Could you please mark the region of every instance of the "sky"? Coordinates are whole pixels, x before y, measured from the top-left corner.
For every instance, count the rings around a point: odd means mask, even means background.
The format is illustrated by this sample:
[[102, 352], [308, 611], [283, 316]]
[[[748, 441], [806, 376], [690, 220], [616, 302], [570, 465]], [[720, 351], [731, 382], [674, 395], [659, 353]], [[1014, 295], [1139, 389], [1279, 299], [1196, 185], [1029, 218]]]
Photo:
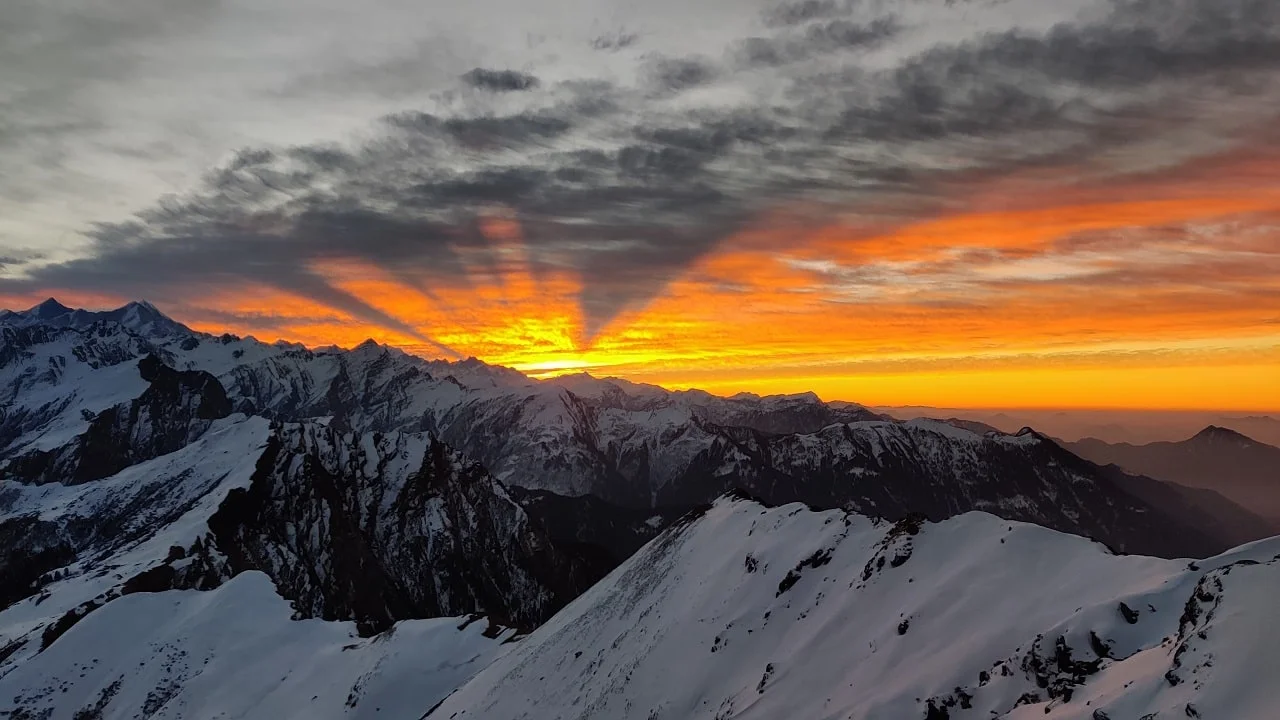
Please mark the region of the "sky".
[[650, 0], [474, 0], [465, 4], [400, 0], [7, 0], [0, 25], [0, 306], [24, 308], [48, 297], [91, 308], [144, 298], [198, 329], [323, 345], [353, 345], [368, 337], [430, 357], [482, 359], [542, 376], [576, 371], [716, 392], [804, 392], [874, 405], [1280, 410], [1280, 4], [1272, 0]]

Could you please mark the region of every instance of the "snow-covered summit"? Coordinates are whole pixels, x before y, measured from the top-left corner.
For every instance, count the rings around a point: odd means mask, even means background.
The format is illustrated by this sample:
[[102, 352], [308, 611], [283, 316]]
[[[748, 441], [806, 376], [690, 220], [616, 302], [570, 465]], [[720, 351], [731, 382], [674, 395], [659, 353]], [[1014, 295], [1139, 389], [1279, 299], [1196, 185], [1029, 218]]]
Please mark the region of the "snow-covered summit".
[[739, 497], [727, 497], [659, 538], [431, 712], [426, 718], [530, 719], [619, 717], [765, 720], [779, 718], [925, 719], [1211, 717], [1264, 720], [1280, 702], [1280, 687], [1264, 678], [1280, 659], [1280, 629], [1269, 620], [1280, 583], [1280, 539], [1265, 541], [1198, 563], [1116, 555], [1084, 539], [975, 512], [936, 524], [909, 519], [892, 525], [837, 511], [815, 513], [798, 506], [767, 508]]
[[25, 311], [5, 311], [0, 316], [0, 323], [18, 327], [29, 327], [37, 325], [84, 330], [100, 322], [117, 323], [146, 338], [165, 338], [193, 334], [190, 328], [169, 318], [151, 303], [144, 301], [135, 301], [113, 310], [97, 311], [70, 308], [51, 298]]
[[[1275, 633], [1261, 626], [1277, 589], [1275, 539], [1195, 563], [1116, 555], [1107, 548], [1175, 557], [1213, 555], [1251, 531], [1251, 515], [1221, 498], [1089, 463], [1033, 429], [1010, 435], [979, 426], [928, 420], [897, 422], [850, 403], [826, 403], [813, 395], [723, 397], [584, 376], [541, 381], [479, 361], [427, 361], [370, 341], [347, 351], [158, 329], [153, 307], [139, 303], [79, 326], [57, 302], [0, 319], [0, 715], [55, 718], [274, 717], [591, 718], [1077, 718], [1091, 720], [1167, 715], [1261, 719], [1278, 700], [1253, 668], [1274, 666]], [[536, 626], [575, 596], [579, 598], [527, 639], [503, 626]], [[656, 535], [653, 541], [589, 592], [582, 591]], [[422, 621], [472, 611], [488, 618]], [[487, 665], [485, 671], [433, 711], [433, 706]]]

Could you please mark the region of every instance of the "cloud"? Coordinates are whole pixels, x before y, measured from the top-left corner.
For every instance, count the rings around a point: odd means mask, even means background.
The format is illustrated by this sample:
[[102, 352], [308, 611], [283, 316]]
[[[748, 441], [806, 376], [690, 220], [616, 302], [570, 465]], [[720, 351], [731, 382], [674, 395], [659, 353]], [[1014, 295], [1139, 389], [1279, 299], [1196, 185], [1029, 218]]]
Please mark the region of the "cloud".
[[535, 89], [540, 85], [538, 78], [529, 74], [511, 70], [493, 70], [481, 68], [475, 68], [462, 76], [462, 80], [468, 85], [478, 89], [493, 92], [510, 92], [527, 91]]
[[105, 6], [95, 3], [76, 3], [71, 7], [30, 0], [5, 2], [4, 22], [0, 24], [0, 67], [4, 68], [4, 88], [0, 95], [0, 153], [6, 160], [0, 164], [0, 216], [27, 215], [56, 197], [78, 192], [88, 196], [102, 187], [80, 172], [86, 156], [99, 149], [85, 139], [102, 137], [109, 129], [109, 119], [94, 110], [95, 91], [103, 85], [127, 83], [138, 71], [138, 57], [168, 32], [181, 31], [209, 20], [222, 4], [219, 0], [200, 2], [196, 0], [137, 0]]
[[716, 77], [716, 68], [709, 59], [698, 56], [679, 57], [653, 56], [647, 59], [642, 71], [648, 85], [658, 91], [678, 92], [707, 84]]
[[869, 48], [877, 46], [892, 38], [900, 32], [898, 21], [892, 17], [883, 17], [865, 24], [856, 23], [846, 20], [838, 20], [809, 26], [804, 37], [809, 44], [832, 49], [841, 48]]
[[730, 53], [738, 64], [746, 68], [778, 66], [805, 61], [842, 51], [868, 51], [881, 46], [896, 37], [903, 28], [894, 16], [885, 16], [865, 22], [858, 22], [842, 19], [808, 25], [803, 33], [788, 32], [770, 37], [751, 37], [738, 43]]
[[42, 253], [36, 251], [21, 249], [14, 249], [0, 255], [0, 271], [23, 268], [27, 264], [44, 260], [46, 256]]
[[[729, 41], [730, 62], [722, 65], [702, 54], [646, 54], [624, 70], [568, 79], [536, 65], [538, 75], [477, 67], [461, 77], [475, 92], [446, 91], [427, 108], [401, 108], [370, 124], [360, 140], [249, 147], [206, 173], [191, 191], [155, 203], [129, 221], [100, 223], [87, 234], [88, 252], [76, 260], [44, 265], [2, 282], [0, 289], [67, 288], [181, 300], [196, 297], [200, 288], [253, 284], [281, 290], [428, 343], [411, 318], [379, 308], [340, 285], [322, 269], [333, 261], [358, 259], [417, 289], [457, 285], [484, 268], [500, 268], [513, 251], [484, 224], [494, 216], [512, 220], [534, 275], [569, 271], [580, 277], [579, 302], [588, 341], [621, 315], [642, 309], [692, 266], [796, 207], [809, 227], [847, 221], [893, 225], [929, 217], [961, 201], [957, 189], [1052, 170], [1059, 184], [1123, 175], [1219, 151], [1275, 118], [1280, 64], [1280, 6], [1265, 0], [1175, 0], [1176, 12], [1159, 12], [1146, 0], [1115, 1], [1104, 13], [1043, 30], [997, 28], [920, 49], [893, 47], [919, 19], [870, 15], [865, 7], [808, 0], [770, 10], [765, 35]], [[589, 46], [612, 51], [633, 43], [618, 36]], [[870, 288], [878, 276], [864, 274], [850, 279]], [[595, 57], [602, 63], [627, 60], [624, 54]]]
[[812, 20], [835, 17], [847, 14], [850, 10], [848, 1], [839, 4], [834, 0], [797, 0], [793, 2], [782, 3], [765, 11], [764, 18], [767, 25], [772, 26], [791, 26], [803, 24]]
[[591, 39], [589, 44], [592, 49], [607, 52], [616, 52], [635, 45], [640, 39], [640, 34], [623, 30], [620, 30], [599, 35]]

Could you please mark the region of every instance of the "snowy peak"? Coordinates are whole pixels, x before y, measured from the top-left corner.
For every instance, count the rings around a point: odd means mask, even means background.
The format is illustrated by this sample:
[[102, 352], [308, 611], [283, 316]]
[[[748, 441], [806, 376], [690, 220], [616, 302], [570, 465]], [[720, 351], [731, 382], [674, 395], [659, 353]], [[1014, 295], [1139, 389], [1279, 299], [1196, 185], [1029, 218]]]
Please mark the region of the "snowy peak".
[[11, 325], [22, 326], [44, 325], [57, 328], [87, 329], [101, 322], [117, 323], [146, 338], [159, 339], [192, 334], [190, 328], [169, 318], [151, 303], [144, 301], [131, 302], [115, 310], [97, 311], [70, 308], [51, 298], [36, 306], [21, 312], [8, 312], [0, 318], [0, 322]]
[[29, 317], [46, 322], [53, 322], [60, 318], [73, 312], [72, 309], [62, 304], [54, 298], [50, 298], [28, 310], [24, 313]]
[[1195, 717], [1268, 718], [1280, 691], [1258, 675], [1274, 662], [1280, 632], [1269, 621], [1268, 595], [1280, 588], [1280, 540], [1265, 541], [1198, 564], [1112, 554], [1087, 540], [974, 512], [935, 524], [912, 518], [889, 524], [837, 511], [815, 513], [796, 505], [767, 508], [738, 496], [723, 498], [659, 536], [609, 577], [427, 714], [427, 718], [743, 718], [966, 719]]

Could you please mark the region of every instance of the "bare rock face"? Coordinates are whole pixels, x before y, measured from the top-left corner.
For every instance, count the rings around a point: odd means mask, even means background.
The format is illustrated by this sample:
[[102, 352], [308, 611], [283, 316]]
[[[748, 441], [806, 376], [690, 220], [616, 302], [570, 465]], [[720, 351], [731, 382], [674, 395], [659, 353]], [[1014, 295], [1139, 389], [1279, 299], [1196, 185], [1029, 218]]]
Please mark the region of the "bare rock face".
[[[1024, 521], [1099, 540], [1116, 551], [1170, 557], [1202, 557], [1227, 549], [1235, 538], [1213, 532], [1218, 526], [1190, 505], [1157, 507], [1131, 492], [1112, 469], [1100, 468], [1066, 451], [1050, 439], [1027, 429], [1015, 436], [991, 431], [983, 435], [936, 421], [887, 422], [877, 421], [834, 425], [812, 434], [775, 435], [740, 429], [725, 429], [657, 496], [663, 504], [696, 504], [736, 487], [774, 504], [801, 502], [817, 508], [840, 508], [895, 520], [917, 513], [936, 521], [977, 509], [1013, 520]], [[1243, 523], [1254, 519], [1238, 507], [1234, 516]]]
[[57, 523], [41, 520], [37, 517], [24, 516], [3, 519], [0, 523], [0, 548], [4, 551], [0, 558], [0, 611], [16, 602], [36, 593], [41, 586], [53, 580], [53, 574], [73, 560], [76, 554], [71, 545], [60, 535]]
[[1169, 486], [1087, 462], [1030, 428], [1014, 435], [931, 420], [901, 422], [879, 417], [857, 405], [823, 402], [812, 395], [724, 398], [583, 376], [540, 382], [475, 361], [456, 363], [427, 362], [370, 343], [345, 353], [284, 352], [237, 368], [225, 377], [233, 400], [270, 417], [293, 420], [332, 415], [332, 426], [356, 431], [425, 430], [478, 461], [507, 486], [565, 498], [589, 496], [613, 506], [658, 512], [701, 505], [737, 487], [774, 504], [801, 501], [818, 508], [842, 508], [893, 519], [919, 512], [936, 521], [975, 509], [1096, 539], [1119, 551], [1174, 557], [1204, 557], [1267, 533], [1256, 517], [1228, 502], [1166, 502]]
[[[324, 422], [275, 424], [264, 448], [239, 447], [238, 451], [261, 454], [249, 487], [233, 489], [207, 521], [216, 544], [193, 537], [190, 559], [186, 549], [124, 581], [125, 592], [183, 587], [212, 588], [245, 569], [265, 569], [301, 616], [359, 620], [363, 629], [373, 633], [400, 619], [483, 612], [508, 623], [532, 627], [543, 620], [606, 572], [573, 552], [560, 552], [484, 469], [426, 434], [344, 432]], [[233, 407], [218, 379], [203, 370], [174, 370], [153, 353], [136, 362], [146, 388], [139, 397], [95, 414], [85, 431], [60, 448], [12, 457], [5, 468], [6, 480], [30, 487], [52, 482], [72, 486], [110, 479], [126, 469], [186, 448], [192, 459], [177, 458], [162, 472], [149, 472], [142, 488], [129, 482], [131, 493], [106, 493], [86, 511], [50, 521], [24, 514], [3, 520], [0, 533], [7, 561], [0, 565], [6, 588], [5, 605], [35, 594], [60, 569], [78, 558], [110, 555], [179, 519], [215, 487], [215, 476], [183, 495], [197, 473], [187, 466], [203, 453], [195, 444], [214, 424], [230, 415]]]
[[600, 577], [587, 563], [556, 548], [485, 469], [427, 435], [394, 433], [357, 435], [319, 424], [280, 425], [260, 460], [250, 488], [234, 490], [209, 522], [219, 551], [226, 555], [232, 573], [259, 569], [270, 575], [301, 616], [357, 620], [363, 632], [377, 633], [399, 619], [485, 613], [505, 624], [529, 627], [539, 624]]

